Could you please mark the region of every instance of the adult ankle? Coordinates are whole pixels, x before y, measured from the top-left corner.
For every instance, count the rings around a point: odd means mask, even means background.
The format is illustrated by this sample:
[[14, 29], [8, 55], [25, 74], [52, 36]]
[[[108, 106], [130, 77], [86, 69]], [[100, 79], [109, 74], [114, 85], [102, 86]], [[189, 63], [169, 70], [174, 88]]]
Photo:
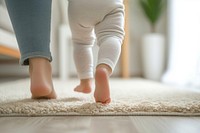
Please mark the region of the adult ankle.
[[39, 64], [49, 63], [49, 61], [45, 58], [29, 58], [29, 65], [33, 65], [31, 66], [36, 65], [41, 65]]

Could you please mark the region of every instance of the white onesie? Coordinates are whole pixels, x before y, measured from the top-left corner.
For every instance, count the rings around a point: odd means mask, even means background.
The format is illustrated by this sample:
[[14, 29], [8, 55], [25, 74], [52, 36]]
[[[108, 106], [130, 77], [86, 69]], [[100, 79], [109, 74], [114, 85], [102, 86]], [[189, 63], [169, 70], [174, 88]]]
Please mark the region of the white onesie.
[[123, 0], [69, 0], [69, 9], [68, 13], [70, 26], [71, 30], [74, 49], [74, 59], [79, 78], [84, 79], [93, 78], [93, 60], [92, 47], [96, 39], [99, 49], [98, 56], [97, 65], [102, 64], [107, 64], [113, 71], [119, 58], [121, 51], [121, 46], [124, 36], [124, 9]]

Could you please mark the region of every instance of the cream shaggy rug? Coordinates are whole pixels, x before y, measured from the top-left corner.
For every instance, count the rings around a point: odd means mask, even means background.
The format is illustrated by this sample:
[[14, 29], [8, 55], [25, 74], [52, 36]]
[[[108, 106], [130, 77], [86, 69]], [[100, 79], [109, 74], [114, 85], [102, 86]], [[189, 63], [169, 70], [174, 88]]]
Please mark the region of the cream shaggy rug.
[[196, 116], [200, 115], [200, 92], [196, 91], [175, 88], [163, 85], [156, 82], [141, 79], [125, 80], [116, 79], [111, 81], [111, 94], [112, 100], [111, 104], [105, 106], [99, 103], [94, 103], [93, 93], [89, 94], [84, 94], [73, 92], [73, 88], [78, 84], [78, 81], [65, 81], [54, 80], [54, 85], [56, 89], [58, 96], [58, 100], [34, 100], [30, 99], [29, 84], [29, 80], [25, 79], [27, 80], [22, 80], [6, 83], [0, 85], [0, 116], [47, 116], [70, 115], [179, 115]]

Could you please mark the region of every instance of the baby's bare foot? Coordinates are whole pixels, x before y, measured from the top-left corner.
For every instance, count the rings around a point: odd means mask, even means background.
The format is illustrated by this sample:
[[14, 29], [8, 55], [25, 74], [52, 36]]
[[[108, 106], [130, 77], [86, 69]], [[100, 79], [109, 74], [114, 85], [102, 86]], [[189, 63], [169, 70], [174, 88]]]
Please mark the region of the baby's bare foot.
[[109, 72], [106, 68], [102, 67], [100, 67], [96, 69], [95, 78], [95, 88], [94, 97], [96, 102], [99, 102], [103, 104], [109, 104], [111, 101], [110, 94], [109, 79]]
[[30, 64], [29, 65], [29, 70], [31, 82], [31, 87], [30, 87], [33, 99], [39, 99], [43, 98], [48, 99], [55, 99], [57, 97], [53, 87], [52, 76], [52, 74], [51, 65], [49, 61], [43, 58], [33, 58], [29, 59]]
[[75, 87], [74, 91], [83, 93], [87, 93], [86, 94], [91, 92], [92, 88], [92, 80], [90, 79], [83, 79], [81, 80], [79, 85]]

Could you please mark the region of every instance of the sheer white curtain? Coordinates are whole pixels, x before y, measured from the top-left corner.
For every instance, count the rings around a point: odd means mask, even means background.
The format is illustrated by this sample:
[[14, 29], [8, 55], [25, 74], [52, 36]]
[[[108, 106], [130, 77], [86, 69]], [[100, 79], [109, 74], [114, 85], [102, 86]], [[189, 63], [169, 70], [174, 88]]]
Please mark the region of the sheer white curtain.
[[162, 81], [165, 83], [171, 84], [179, 86], [194, 87], [200, 88], [200, 0], [169, 0], [169, 6], [168, 4], [169, 12], [169, 45], [170, 43], [169, 50], [169, 57], [167, 70], [165, 74], [163, 76]]

